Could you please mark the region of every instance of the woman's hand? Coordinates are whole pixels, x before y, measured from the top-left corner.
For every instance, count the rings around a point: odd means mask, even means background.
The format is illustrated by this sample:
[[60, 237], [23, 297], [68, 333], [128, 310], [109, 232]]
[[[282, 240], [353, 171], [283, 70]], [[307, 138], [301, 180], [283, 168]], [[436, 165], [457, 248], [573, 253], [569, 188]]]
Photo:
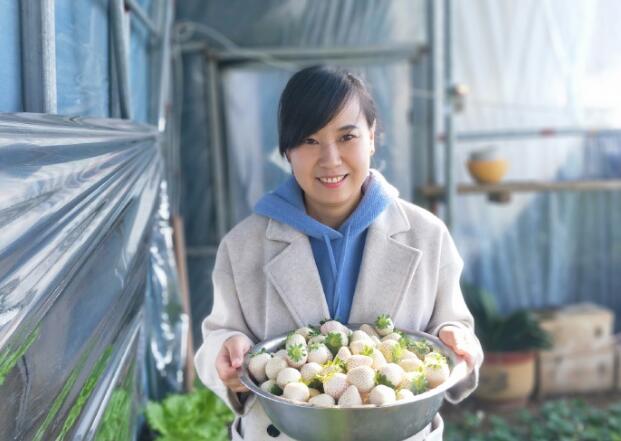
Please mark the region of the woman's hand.
[[440, 340], [452, 349], [456, 353], [464, 358], [470, 367], [474, 366], [476, 357], [479, 351], [478, 346], [471, 332], [457, 326], [452, 325], [448, 325], [441, 328], [438, 336]]
[[245, 392], [249, 390], [240, 382], [238, 369], [242, 366], [244, 356], [252, 346], [252, 342], [246, 336], [236, 335], [227, 339], [223, 344], [216, 358], [216, 369], [220, 378], [228, 388], [235, 392]]

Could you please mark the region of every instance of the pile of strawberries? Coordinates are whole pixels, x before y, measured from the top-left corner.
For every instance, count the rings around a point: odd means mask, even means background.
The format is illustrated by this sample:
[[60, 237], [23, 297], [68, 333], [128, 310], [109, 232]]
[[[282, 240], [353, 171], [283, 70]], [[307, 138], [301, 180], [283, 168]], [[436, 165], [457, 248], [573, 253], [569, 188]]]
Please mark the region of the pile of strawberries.
[[391, 317], [382, 313], [373, 325], [365, 324], [355, 331], [335, 320], [324, 321], [319, 327], [311, 326], [300, 328], [289, 334], [285, 342], [285, 347], [274, 353], [269, 353], [264, 350], [251, 354], [248, 366], [251, 376], [264, 391], [298, 403], [304, 403], [319, 407], [344, 407], [381, 406], [403, 400], [411, 400], [417, 395], [437, 386], [445, 381], [451, 372], [445, 356], [435, 351], [432, 345], [421, 339], [414, 339], [395, 329]]

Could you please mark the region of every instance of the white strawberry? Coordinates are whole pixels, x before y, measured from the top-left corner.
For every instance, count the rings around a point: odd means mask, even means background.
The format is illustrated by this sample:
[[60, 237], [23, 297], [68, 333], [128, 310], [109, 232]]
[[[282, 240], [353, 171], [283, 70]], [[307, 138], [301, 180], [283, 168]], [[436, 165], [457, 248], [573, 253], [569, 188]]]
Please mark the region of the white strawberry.
[[387, 386], [381, 384], [374, 387], [371, 391], [368, 398], [369, 403], [374, 404], [379, 406], [394, 403], [396, 400], [396, 395], [395, 391], [391, 388]]
[[362, 340], [357, 340], [350, 343], [349, 347], [352, 354], [360, 354], [369, 349], [373, 349], [375, 345], [374, 345], [372, 341]]
[[357, 330], [352, 333], [350, 340], [352, 342], [360, 340], [369, 341], [370, 343], [368, 344], [373, 344], [370, 342], [372, 342], [371, 338], [365, 331], [359, 330]]
[[283, 348], [274, 353], [273, 356], [281, 358], [285, 360], [287, 359], [287, 350]]
[[342, 373], [337, 373], [330, 376], [327, 380], [323, 382], [324, 392], [332, 396], [337, 401], [344, 392], [348, 385], [347, 380], [347, 376]]
[[309, 339], [312, 334], [314, 334], [314, 330], [312, 328], [308, 327], [301, 327], [296, 330], [295, 333], [301, 335], [305, 340], [306, 341]]
[[314, 406], [320, 407], [324, 407], [328, 408], [330, 407], [334, 407], [335, 403], [335, 399], [330, 395], [324, 393], [318, 395], [311, 398], [310, 398], [308, 402]]
[[287, 361], [289, 366], [294, 368], [298, 368], [302, 366], [306, 363], [308, 356], [306, 345], [298, 344], [293, 344], [288, 347], [287, 352]]
[[347, 337], [351, 331], [345, 326], [336, 320], [329, 320], [322, 324], [320, 328], [321, 334], [326, 335], [332, 332], [343, 332]]
[[310, 362], [302, 366], [300, 370], [301, 375], [303, 380], [307, 383], [311, 382], [316, 376], [322, 372], [323, 368], [321, 365], [315, 362]]
[[277, 375], [276, 382], [280, 387], [284, 389], [287, 384], [294, 382], [299, 382], [301, 378], [301, 374], [297, 369], [288, 367], [281, 370]]
[[387, 314], [382, 314], [377, 317], [375, 324], [375, 328], [380, 336], [385, 336], [392, 333], [394, 330], [394, 324], [391, 317]]
[[333, 356], [329, 349], [322, 343], [314, 343], [308, 346], [308, 355], [307, 362], [314, 362], [320, 364], [324, 364], [328, 361], [332, 360]]
[[362, 355], [352, 355], [346, 362], [347, 370], [349, 371], [357, 367], [362, 366], [367, 366], [371, 367], [373, 364], [373, 360], [370, 356]]
[[380, 380], [377, 382], [384, 384], [393, 388], [397, 388], [401, 384], [403, 377], [405, 373], [403, 369], [398, 365], [393, 363], [388, 363], [387, 365], [381, 368], [378, 372]]
[[401, 390], [397, 391], [396, 396], [397, 401], [406, 401], [411, 400], [415, 398], [414, 394], [409, 390], [407, 389], [399, 389]]
[[267, 361], [265, 368], [266, 376], [267, 374], [268, 379], [275, 380], [277, 376], [280, 371], [288, 366], [287, 361], [280, 357], [274, 357]]
[[350, 385], [343, 393], [338, 400], [338, 405], [345, 408], [348, 407], [352, 407], [362, 405], [363, 403], [362, 399], [358, 390], [355, 385]]
[[378, 348], [382, 353], [387, 361], [391, 362], [395, 361], [395, 352], [399, 352], [403, 350], [397, 341], [392, 340], [388, 340], [380, 343]]
[[307, 345], [306, 340], [302, 335], [296, 333], [292, 333], [294, 334], [291, 334], [287, 337], [286, 342], [285, 349], [289, 349], [292, 346], [297, 345], [301, 345], [305, 347]]
[[368, 324], [364, 324], [360, 326], [360, 330], [366, 333], [368, 336], [373, 337], [373, 336], [378, 337], [378, 334], [374, 327]]
[[384, 341], [389, 340], [394, 340], [398, 342], [399, 342], [402, 336], [400, 334], [393, 332], [385, 336], [380, 340]]
[[283, 390], [283, 397], [295, 401], [302, 402], [306, 402], [309, 398], [310, 394], [309, 389], [304, 383], [298, 382], [291, 382], [286, 384]]
[[347, 346], [342, 346], [339, 350], [335, 356], [341, 360], [346, 361], [353, 355]]
[[373, 360], [373, 366], [372, 364], [373, 369], [378, 370], [380, 369], [387, 364], [386, 358], [384, 356], [382, 352], [377, 349], [373, 349], [373, 351], [370, 356]]
[[413, 358], [402, 359], [398, 364], [407, 372], [413, 372], [419, 370], [425, 364], [421, 361], [416, 356]]
[[357, 388], [359, 392], [366, 393], [370, 391], [375, 385], [375, 371], [371, 367], [367, 366], [359, 366], [349, 371], [347, 375], [347, 380], [349, 384], [353, 385]]
[[282, 388], [279, 387], [274, 380], [268, 380], [264, 382], [260, 386], [263, 391], [279, 396], [282, 395], [283, 391]]
[[441, 384], [448, 379], [450, 372], [446, 358], [442, 355], [435, 352], [431, 352], [425, 356], [424, 367], [425, 376], [431, 388], [433, 388]]
[[269, 353], [265, 352], [261, 352], [256, 354], [251, 355], [248, 365], [248, 369], [250, 373], [257, 383], [262, 383], [267, 380], [267, 376], [265, 371], [265, 367], [267, 363], [272, 357]]

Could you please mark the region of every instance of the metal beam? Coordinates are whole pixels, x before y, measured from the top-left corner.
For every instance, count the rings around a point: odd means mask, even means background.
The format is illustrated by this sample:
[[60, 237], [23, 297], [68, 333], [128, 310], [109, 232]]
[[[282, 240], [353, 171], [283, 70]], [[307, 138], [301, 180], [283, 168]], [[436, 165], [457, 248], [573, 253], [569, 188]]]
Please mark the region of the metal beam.
[[445, 156], [444, 160], [445, 168], [445, 195], [446, 211], [445, 222], [450, 230], [453, 224], [454, 204], [456, 193], [453, 168], [454, 160], [455, 131], [454, 126], [453, 76], [452, 69], [452, 4], [451, 0], [444, 0], [444, 7], [444, 85], [445, 91], [444, 95], [445, 103], [444, 107], [445, 141], [444, 145], [445, 149]]
[[[502, 193], [547, 192], [572, 191], [570, 192], [587, 191], [621, 191], [621, 179], [607, 179], [605, 180], [585, 180], [563, 181], [508, 181], [496, 184], [460, 184], [457, 188], [457, 192], [461, 194]], [[438, 185], [430, 185], [417, 189], [421, 194], [429, 198], [441, 198], [445, 196], [445, 187]]]
[[57, 113], [57, 99], [55, 37], [55, 15], [54, 0], [21, 0], [22, 45], [23, 95], [24, 108], [25, 112], [48, 113]]
[[[458, 133], [455, 137], [457, 141], [462, 142], [506, 141], [517, 140], [521, 140], [531, 138], [579, 137], [585, 136], [604, 135], [621, 135], [621, 129], [601, 128], [590, 128], [569, 127], [565, 128], [514, 129], [482, 131], [475, 131]], [[446, 139], [443, 133], [437, 138], [441, 143]]]
[[226, 182], [226, 168], [227, 166], [225, 158], [224, 147], [222, 143], [220, 111], [219, 82], [219, 70], [216, 60], [206, 57], [205, 56], [207, 84], [207, 94], [209, 118], [209, 129], [210, 139], [209, 146], [213, 154], [213, 161], [211, 161], [211, 168], [215, 181], [214, 189], [216, 202], [216, 226], [219, 240], [223, 238], [228, 229], [228, 205], [227, 207], [228, 194]]
[[289, 61], [320, 60], [328, 60], [332, 59], [341, 60], [367, 58], [416, 59], [427, 47], [422, 45], [392, 45], [390, 46], [345, 47], [303, 48], [281, 47], [273, 47], [246, 49], [245, 48], [220, 50], [207, 49], [209, 56], [215, 58], [219, 61], [228, 63], [235, 62], [244, 62], [263, 59], [267, 57], [273, 59]]
[[160, 1], [155, 3], [154, 19], [159, 26], [162, 37], [157, 43], [156, 50], [152, 53], [151, 70], [151, 87], [152, 93], [150, 105], [150, 121], [157, 126], [160, 132], [164, 132], [166, 125], [166, 106], [169, 99], [170, 87], [171, 51], [171, 33], [173, 18], [173, 2], [167, 1]]

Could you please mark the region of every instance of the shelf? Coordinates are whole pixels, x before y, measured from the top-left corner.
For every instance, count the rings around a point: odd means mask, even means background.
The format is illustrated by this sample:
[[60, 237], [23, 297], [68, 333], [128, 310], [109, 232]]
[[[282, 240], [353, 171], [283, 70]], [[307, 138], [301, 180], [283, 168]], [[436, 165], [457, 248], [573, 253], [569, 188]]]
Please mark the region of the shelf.
[[[459, 184], [457, 188], [457, 193], [462, 194], [475, 194], [479, 193], [498, 194], [525, 192], [573, 191], [621, 191], [621, 179], [609, 179], [605, 180], [595, 180], [561, 181], [554, 182], [546, 181], [509, 181], [497, 184]], [[419, 193], [428, 198], [440, 198], [444, 196], [444, 186], [440, 185], [426, 185], [418, 188]]]

